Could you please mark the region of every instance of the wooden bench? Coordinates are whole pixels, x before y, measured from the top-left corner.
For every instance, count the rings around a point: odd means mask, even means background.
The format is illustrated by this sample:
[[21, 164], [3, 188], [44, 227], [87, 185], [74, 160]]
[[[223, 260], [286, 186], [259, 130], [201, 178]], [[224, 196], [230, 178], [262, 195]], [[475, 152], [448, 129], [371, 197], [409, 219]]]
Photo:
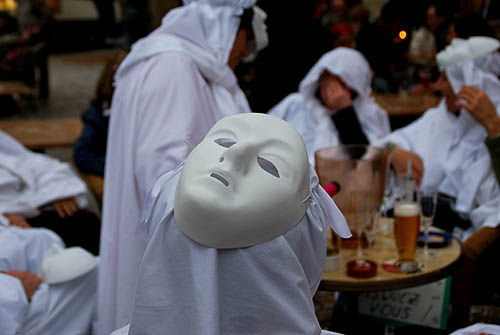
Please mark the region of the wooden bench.
[[33, 95], [33, 89], [22, 82], [20, 81], [3, 81], [1, 82], [0, 83], [0, 96], [12, 96], [29, 95]]
[[82, 131], [83, 127], [82, 121], [78, 118], [66, 118], [64, 119], [25, 120], [9, 121], [0, 121], [0, 129], [15, 138], [30, 150], [41, 150], [49, 148], [62, 147], [71, 147]]
[[374, 96], [376, 101], [381, 107], [387, 111], [389, 116], [420, 116], [428, 109], [437, 106], [441, 98], [433, 95], [427, 95], [417, 96], [393, 94], [375, 94]]

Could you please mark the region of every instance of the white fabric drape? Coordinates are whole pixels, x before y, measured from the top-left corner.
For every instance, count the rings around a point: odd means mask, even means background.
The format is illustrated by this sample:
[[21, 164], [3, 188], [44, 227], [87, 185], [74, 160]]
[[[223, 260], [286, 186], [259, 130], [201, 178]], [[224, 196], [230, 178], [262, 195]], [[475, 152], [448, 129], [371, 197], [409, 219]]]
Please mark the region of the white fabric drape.
[[[427, 111], [423, 116], [413, 123], [396, 131], [380, 142], [394, 142], [404, 149], [412, 151], [419, 155], [423, 160], [424, 166], [424, 174], [422, 182], [422, 188], [432, 188], [456, 198], [456, 210], [471, 219], [473, 226], [464, 232], [457, 227], [454, 232], [457, 237], [465, 239], [483, 226], [496, 227], [500, 221], [500, 191], [492, 170], [490, 157], [484, 143], [487, 134], [483, 127], [473, 119], [467, 111], [462, 109], [457, 117], [448, 111], [444, 98], [438, 106]], [[473, 85], [486, 92], [498, 111], [500, 111], [500, 82], [493, 74], [485, 72], [471, 61], [448, 67], [446, 73], [453, 90], [457, 95], [463, 85]]]
[[269, 114], [279, 117], [293, 125], [299, 132], [303, 138], [308, 152], [310, 163], [314, 165], [314, 152], [319, 149], [330, 146], [335, 146], [340, 143], [337, 129], [333, 123], [331, 117], [336, 111], [330, 110], [320, 103], [316, 96], [321, 74], [325, 71], [337, 76], [350, 88], [357, 92], [358, 96], [353, 101], [353, 107], [359, 119], [362, 129], [370, 142], [391, 132], [387, 113], [380, 107], [376, 103], [371, 95], [371, 84], [372, 72], [367, 61], [358, 51], [346, 48], [340, 47], [323, 55], [320, 59], [312, 68], [300, 84], [298, 93], [291, 94], [270, 110]]
[[148, 191], [160, 175], [173, 169], [186, 158], [191, 149], [182, 141], [185, 137], [193, 147], [200, 142], [214, 123], [224, 116], [249, 111], [248, 104], [227, 62], [239, 23], [239, 16], [243, 11], [242, 7], [228, 6], [212, 7], [203, 3], [193, 3], [170, 11], [164, 18], [161, 26], [151, 34], [134, 45], [131, 52], [121, 65], [115, 77], [116, 87], [112, 104], [106, 162], [101, 243], [100, 250], [102, 269], [99, 273], [98, 298], [99, 316], [97, 334], [104, 335], [129, 322], [138, 267], [148, 241], [143, 230], [136, 231], [142, 203]]
[[[12, 276], [0, 272], [0, 333], [6, 335], [23, 334], [28, 335], [51, 334], [80, 334], [89, 333], [96, 300], [96, 270], [77, 279], [61, 284], [52, 286], [42, 283], [35, 292], [29, 303], [20, 280]], [[43, 257], [47, 249], [54, 243], [58, 243], [64, 246], [62, 240], [54, 233], [45, 229], [22, 229], [15, 227], [0, 227], [0, 271], [17, 270], [28, 271], [40, 276]]]
[[344, 218], [332, 200], [318, 184], [317, 176], [311, 168], [311, 199], [308, 210], [299, 224], [284, 234], [270, 241], [246, 248], [228, 249], [207, 248], [195, 242], [182, 233], [175, 221], [173, 206], [175, 189], [182, 170], [181, 167], [161, 177], [153, 188], [146, 202], [143, 223], [150, 239], [140, 269], [137, 289], [129, 334], [275, 334], [320, 334], [321, 330], [316, 318], [312, 298], [320, 282], [326, 254], [326, 230], [328, 225], [339, 231], [349, 232]]
[[9, 225], [8, 220], [1, 214], [10, 213], [19, 214], [29, 218], [40, 214], [39, 207], [50, 203], [55, 200], [71, 197], [75, 197], [80, 207], [84, 207], [88, 204], [86, 184], [78, 178], [67, 163], [62, 163], [46, 155], [35, 153], [28, 150], [19, 142], [0, 130], [0, 223]]

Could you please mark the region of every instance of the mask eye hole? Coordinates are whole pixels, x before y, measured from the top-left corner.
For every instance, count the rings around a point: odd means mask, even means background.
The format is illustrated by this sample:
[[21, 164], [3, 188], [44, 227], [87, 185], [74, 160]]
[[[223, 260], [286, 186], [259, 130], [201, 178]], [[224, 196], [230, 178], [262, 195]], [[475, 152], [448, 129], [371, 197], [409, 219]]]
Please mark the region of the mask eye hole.
[[220, 138], [213, 141], [217, 144], [223, 147], [228, 148], [237, 143], [236, 142], [236, 141], [232, 139], [228, 138]]
[[272, 175], [278, 178], [280, 178], [280, 176], [278, 170], [274, 164], [270, 161], [260, 157], [257, 157], [257, 161], [259, 165], [263, 170]]

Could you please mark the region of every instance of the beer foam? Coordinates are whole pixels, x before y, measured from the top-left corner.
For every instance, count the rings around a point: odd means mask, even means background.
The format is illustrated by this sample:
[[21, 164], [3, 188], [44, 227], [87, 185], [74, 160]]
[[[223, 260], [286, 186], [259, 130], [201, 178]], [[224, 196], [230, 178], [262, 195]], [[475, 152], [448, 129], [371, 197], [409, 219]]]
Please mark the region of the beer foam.
[[418, 204], [416, 203], [398, 203], [395, 208], [394, 215], [405, 217], [415, 216], [416, 215], [420, 214], [420, 208]]

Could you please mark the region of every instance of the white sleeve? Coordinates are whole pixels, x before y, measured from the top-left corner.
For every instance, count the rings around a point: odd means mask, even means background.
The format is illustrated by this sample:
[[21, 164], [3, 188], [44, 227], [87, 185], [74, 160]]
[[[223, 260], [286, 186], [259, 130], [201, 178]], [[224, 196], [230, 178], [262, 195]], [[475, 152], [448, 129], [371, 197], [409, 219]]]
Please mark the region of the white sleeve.
[[14, 277], [6, 274], [0, 273], [0, 333], [6, 335], [11, 335], [18, 334], [23, 324], [29, 305], [24, 290], [20, 281]]
[[87, 206], [86, 199], [86, 187], [84, 182], [76, 175], [68, 164], [60, 162], [45, 155], [39, 154], [33, 154], [26, 163], [31, 166], [37, 188], [32, 200], [35, 207], [47, 204], [55, 200], [71, 197], [76, 197], [81, 208]]

